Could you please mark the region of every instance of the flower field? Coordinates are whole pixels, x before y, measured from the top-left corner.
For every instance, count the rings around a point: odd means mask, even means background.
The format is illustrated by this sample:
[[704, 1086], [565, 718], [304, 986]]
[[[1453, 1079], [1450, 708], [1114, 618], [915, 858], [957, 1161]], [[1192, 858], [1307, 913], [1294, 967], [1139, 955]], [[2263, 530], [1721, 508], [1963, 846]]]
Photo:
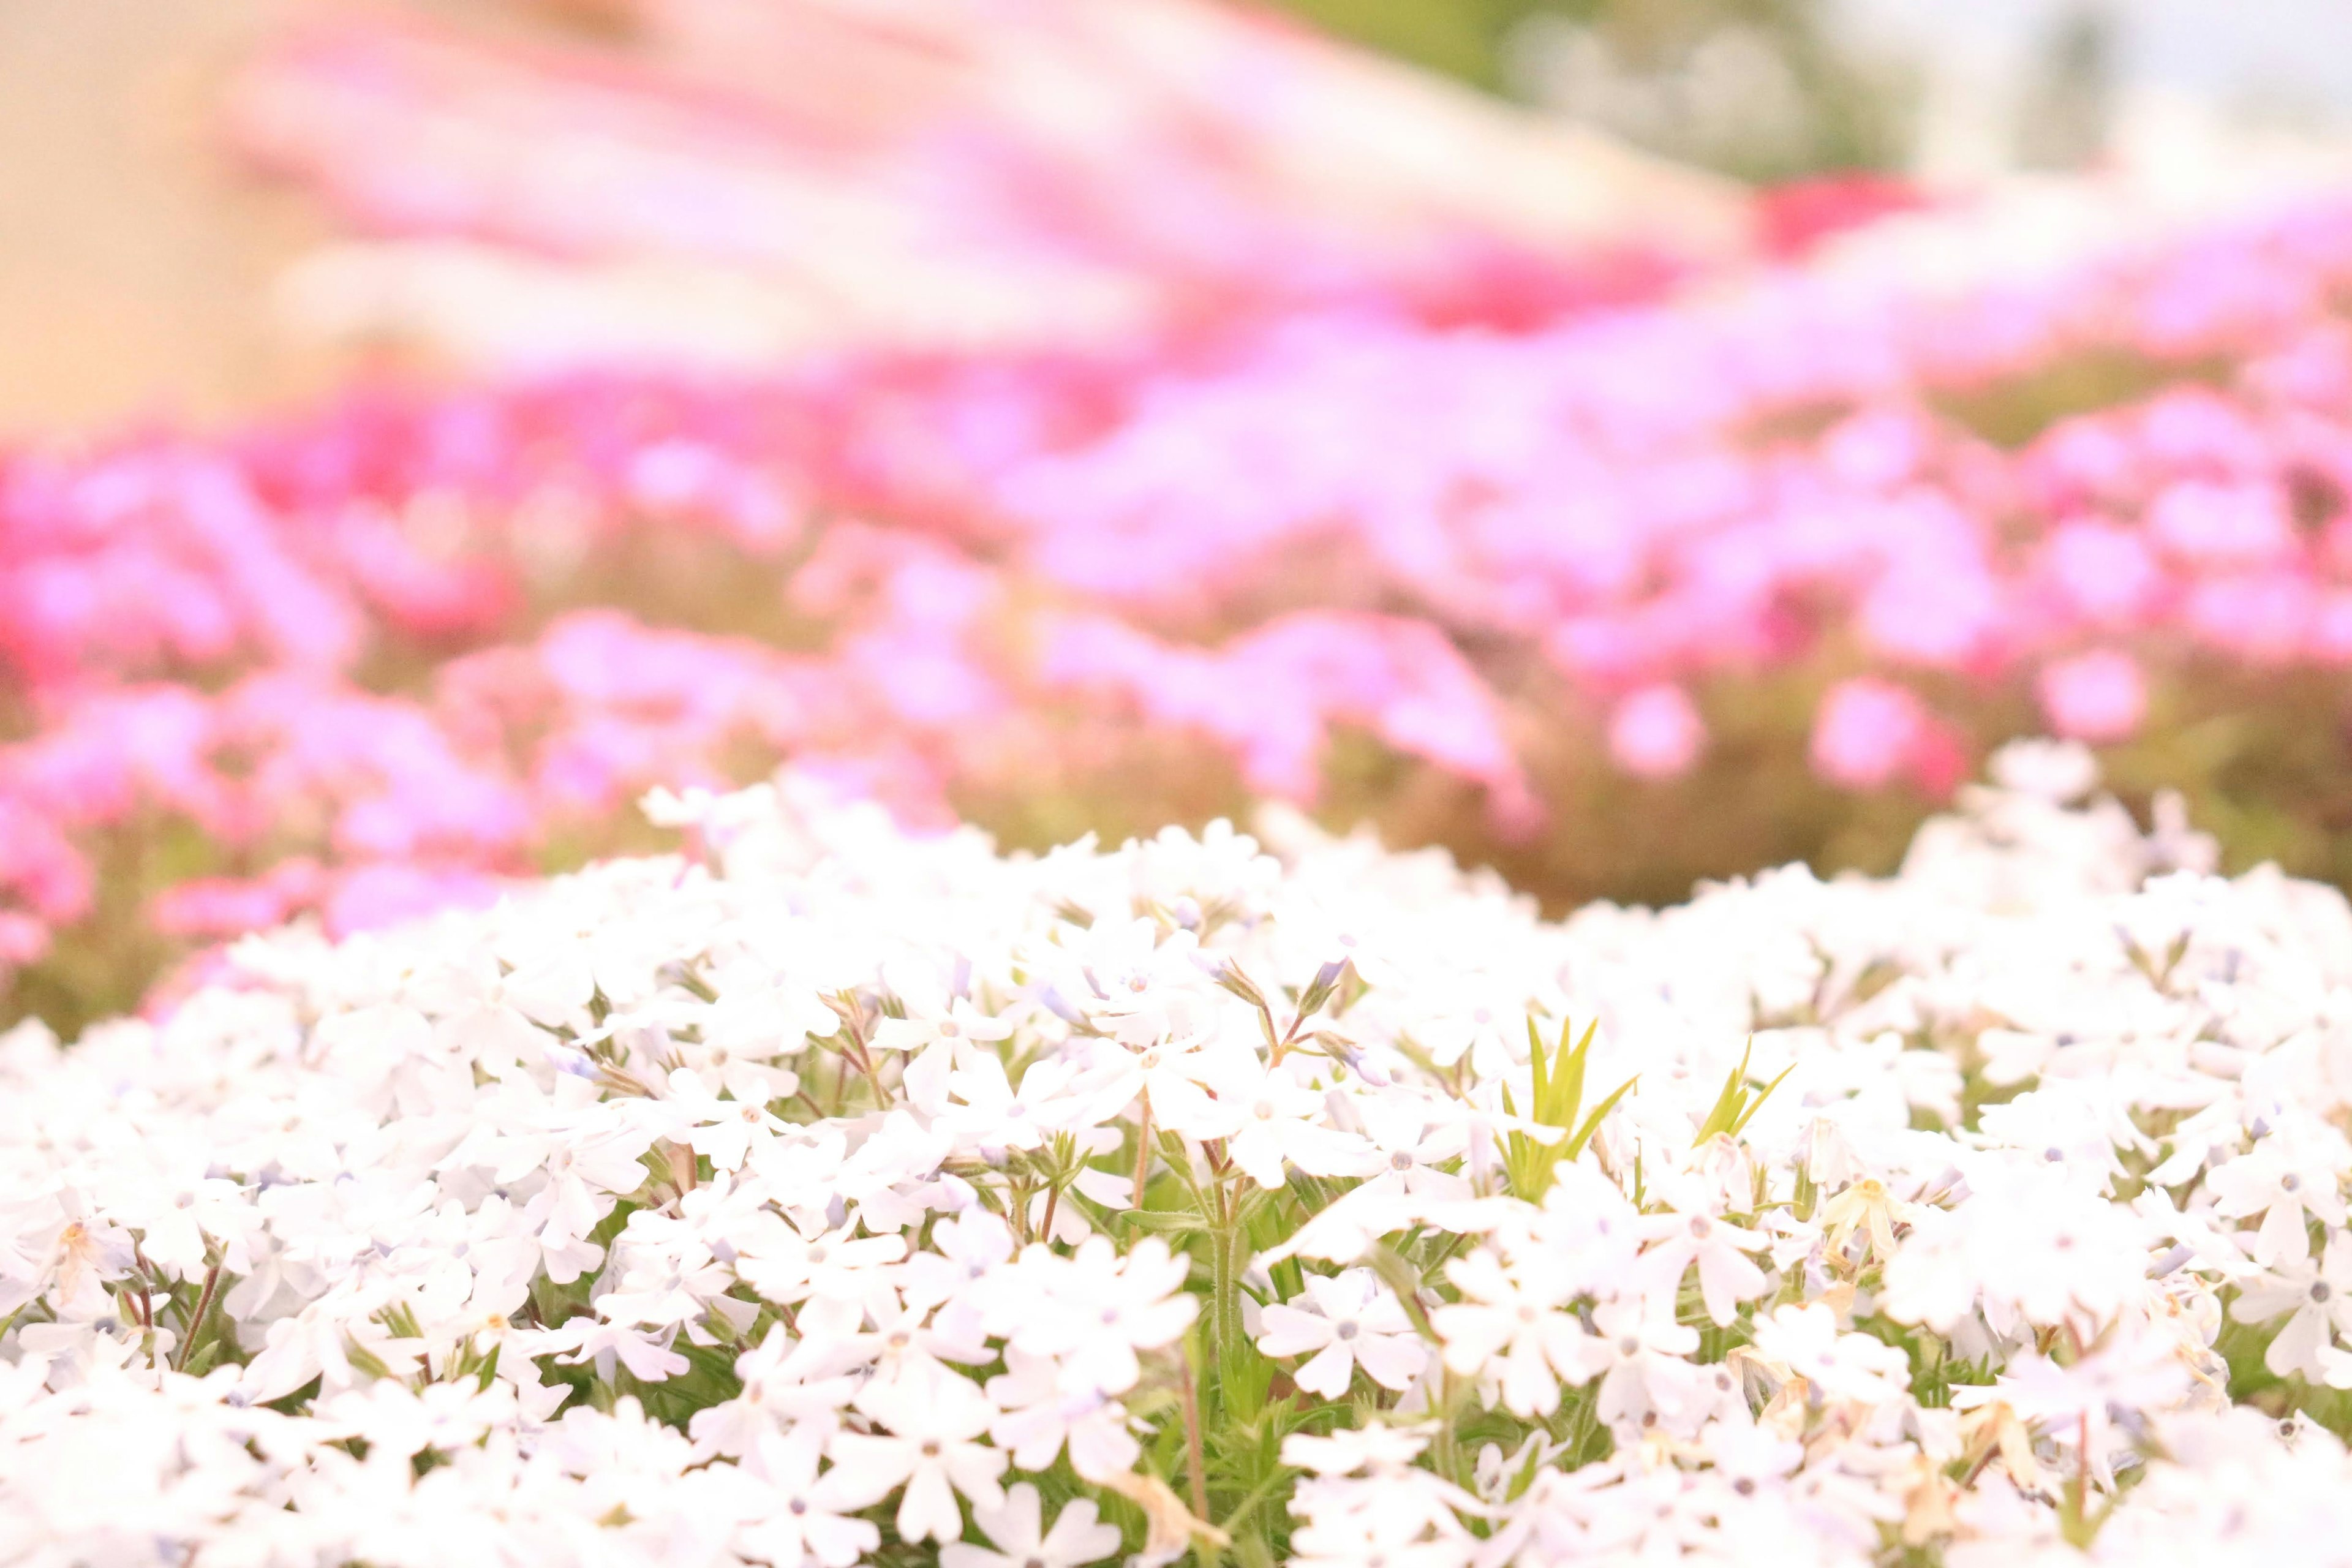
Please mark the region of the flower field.
[[376, 19], [309, 27], [262, 48], [227, 93], [228, 142], [347, 226], [289, 277], [287, 306], [314, 329], [414, 356], [307, 401], [207, 429], [165, 422], [0, 456], [0, 1563], [191, 1568], [788, 1568], [1756, 1563], [1925, 1568], [2352, 1562], [2352, 193], [2308, 179], [2184, 214], [2078, 185], [2096, 233], [2025, 258], [2000, 209], [1862, 181], [1749, 195], [1218, 5], [614, 0], [554, 10], [634, 53]]
[[1167, 1561], [1186, 1551], [1243, 1562], [2242, 1562], [2342, 1540], [2347, 1516], [2344, 1172], [2352, 910], [2337, 892], [2268, 871], [2217, 880], [2210, 839], [2143, 832], [2093, 782], [2081, 747], [2013, 746], [1883, 881], [1779, 871], [1655, 914], [1599, 905], [1551, 924], [1492, 879], [1278, 818], [1276, 854], [1225, 828], [1006, 859], [970, 830], [916, 838], [810, 782], [648, 802], [691, 846], [338, 945], [299, 931], [240, 943], [234, 973], [161, 1022], [102, 1025], [68, 1049], [35, 1022], [6, 1037], [8, 1399], [0, 1415], [0, 1537], [16, 1561], [790, 1563]]
[[784, 758], [852, 780], [917, 824], [975, 819], [1024, 846], [1205, 820], [1278, 797], [1495, 866], [1557, 910], [1593, 897], [1675, 900], [1695, 880], [1797, 859], [1886, 870], [1918, 819], [2006, 737], [2052, 731], [2094, 743], [2128, 801], [2179, 788], [2237, 866], [2347, 879], [2340, 671], [2352, 658], [2352, 331], [2336, 314], [2352, 274], [2352, 205], [2317, 196], [2043, 278], [1935, 295], [1805, 268], [1522, 331], [1432, 322], [1400, 307], [1257, 317], [1157, 352], [864, 358], [763, 377], [612, 371], [446, 393], [372, 394], [214, 441], [154, 436], [70, 458], [26, 453], [0, 471], [0, 597], [15, 713], [0, 758], [0, 927], [20, 1009], [69, 1023], [125, 1007], [203, 943], [311, 910], [340, 933], [633, 843], [627, 802], [653, 784], [748, 783]]

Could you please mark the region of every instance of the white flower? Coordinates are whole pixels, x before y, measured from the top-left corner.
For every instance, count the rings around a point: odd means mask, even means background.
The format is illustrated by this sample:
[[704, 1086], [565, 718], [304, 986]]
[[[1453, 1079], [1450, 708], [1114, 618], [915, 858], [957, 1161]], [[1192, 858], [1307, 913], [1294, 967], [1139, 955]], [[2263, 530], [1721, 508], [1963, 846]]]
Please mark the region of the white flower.
[[872, 1043], [877, 1049], [906, 1053], [905, 1080], [910, 1101], [926, 1110], [937, 1110], [945, 1100], [951, 1071], [979, 1059], [975, 1046], [993, 1045], [1012, 1037], [1013, 1025], [982, 1011], [968, 997], [948, 995], [935, 984], [926, 984], [906, 973], [893, 975], [893, 988], [906, 1007], [906, 1016], [880, 1018], [873, 1029]]
[[1499, 1376], [1505, 1406], [1520, 1415], [1537, 1415], [1558, 1407], [1561, 1379], [1577, 1385], [1588, 1382], [1603, 1364], [1597, 1349], [1575, 1315], [1562, 1310], [1580, 1291], [1576, 1279], [1549, 1257], [1539, 1254], [1517, 1259], [1508, 1268], [1493, 1253], [1482, 1249], [1448, 1264], [1447, 1275], [1468, 1300], [1435, 1309], [1432, 1324], [1444, 1342], [1446, 1364], [1459, 1374]]
[[1376, 1476], [1393, 1476], [1406, 1468], [1427, 1448], [1432, 1433], [1426, 1428], [1385, 1426], [1354, 1429], [1341, 1428], [1323, 1437], [1298, 1432], [1285, 1437], [1280, 1453], [1283, 1463], [1323, 1476], [1345, 1476], [1367, 1471]]
[[667, 1081], [667, 1103], [678, 1115], [678, 1137], [698, 1153], [709, 1158], [717, 1171], [732, 1172], [742, 1167], [754, 1144], [790, 1131], [790, 1125], [768, 1111], [764, 1101], [721, 1100], [694, 1071], [682, 1068], [671, 1072]]
[[1334, 1278], [1311, 1274], [1306, 1278], [1306, 1295], [1313, 1309], [1278, 1303], [1266, 1306], [1261, 1315], [1265, 1330], [1255, 1342], [1266, 1355], [1286, 1358], [1313, 1353], [1291, 1376], [1299, 1388], [1332, 1400], [1343, 1395], [1359, 1363], [1377, 1384], [1392, 1390], [1403, 1390], [1420, 1375], [1429, 1359], [1402, 1307], [1370, 1270], [1357, 1268]]
[[1286, 1164], [1316, 1176], [1370, 1175], [1381, 1168], [1381, 1157], [1367, 1141], [1328, 1124], [1324, 1094], [1302, 1083], [1285, 1068], [1269, 1068], [1252, 1056], [1219, 1071], [1212, 1080], [1226, 1119], [1221, 1126], [1228, 1155], [1263, 1188], [1273, 1189], [1284, 1184]]
[[767, 1506], [761, 1517], [738, 1527], [736, 1539], [747, 1553], [772, 1564], [800, 1563], [812, 1559], [828, 1568], [848, 1568], [879, 1545], [879, 1530], [870, 1521], [850, 1516], [859, 1504], [848, 1500], [846, 1483], [835, 1480], [838, 1471], [818, 1476], [821, 1444], [813, 1438], [771, 1433], [761, 1435], [744, 1462], [744, 1470], [765, 1484]]
[[897, 1286], [908, 1307], [939, 1307], [939, 1330], [960, 1342], [970, 1343], [987, 1338], [987, 1323], [999, 1313], [993, 1299], [1001, 1286], [1000, 1271], [1013, 1255], [1013, 1236], [1003, 1219], [983, 1210], [976, 1209], [934, 1223], [929, 1248], [912, 1254], [897, 1271]]
[[2338, 1173], [2326, 1163], [2300, 1153], [2284, 1136], [2263, 1139], [2250, 1154], [2215, 1166], [2207, 1172], [2203, 1182], [2220, 1213], [2231, 1217], [2263, 1216], [2252, 1250], [2255, 1260], [2271, 1268], [2309, 1258], [2311, 1249], [2307, 1227], [2308, 1218], [2339, 1229], [2347, 1221]]
[[128, 1271], [133, 1261], [132, 1238], [124, 1229], [103, 1221], [59, 1215], [47, 1229], [47, 1239], [19, 1242], [23, 1253], [39, 1259], [18, 1276], [30, 1282], [26, 1294], [43, 1294], [59, 1317], [89, 1318], [110, 1313], [112, 1308], [103, 1286]]
[[[297, 931], [241, 946], [237, 981], [60, 1048], [20, 1029], [0, 1039], [0, 1559], [847, 1564], [929, 1549], [958, 1568], [1077, 1564], [1117, 1546], [1085, 1502], [1047, 1524], [1037, 1489], [998, 1489], [1016, 1466], [1118, 1491], [1149, 1520], [1145, 1560], [1171, 1561], [1199, 1535], [1183, 1491], [1189, 1411], [1210, 1458], [1233, 1452], [1216, 1372], [1178, 1351], [1219, 1274], [1242, 1276], [1245, 1329], [1333, 1424], [1283, 1439], [1283, 1467], [1236, 1516], [1235, 1555], [1257, 1552], [1286, 1510], [1295, 1561], [1463, 1568], [1557, 1560], [1859, 1564], [1896, 1546], [1968, 1568], [2066, 1558], [2064, 1492], [2080, 1477], [2101, 1493], [2097, 1562], [2300, 1561], [2352, 1529], [2352, 1459], [2325, 1429], [2231, 1409], [2230, 1362], [2258, 1354], [2276, 1374], [2352, 1387], [2352, 1243], [2338, 1220], [2352, 1151], [2335, 1126], [2352, 1081], [2352, 905], [2281, 875], [2179, 876], [2121, 808], [1984, 790], [1926, 830], [1892, 879], [1770, 872], [1660, 911], [1591, 907], [1559, 924], [1439, 858], [1290, 831], [1279, 863], [1224, 835], [1002, 858], [971, 833], [923, 837], [778, 787], [694, 807], [728, 865], [621, 861], [471, 910], [334, 944]], [[1424, 1024], [1475, 996], [1594, 1014], [1641, 1052], [1642, 1084], [1533, 1205], [1510, 1193], [1502, 1016], [1443, 1071], [1426, 1068]], [[1255, 1009], [1211, 973], [1301, 983], [1342, 945], [1363, 984], [1276, 1065]], [[1759, 1011], [1759, 1043], [1797, 1068], [1742, 1133], [1690, 1139]], [[1989, 1050], [2034, 1065], [2035, 1087], [1961, 1127], [1954, 1094]], [[873, 1061], [809, 1006], [819, 994], [876, 998], [908, 1028]], [[1259, 1306], [1284, 1258], [1357, 1261], [1383, 1236], [1394, 1254]], [[1098, 1222], [1130, 1194], [1144, 1095], [1154, 1129], [1150, 1215]], [[1944, 1408], [1916, 1398], [1910, 1366], [1974, 1367]], [[1423, 1458], [1439, 1441], [1449, 1464], [1476, 1449], [1475, 1497]], [[1415, 1299], [1383, 1281], [1439, 1258]]]
[[1766, 1237], [1701, 1212], [1676, 1212], [1645, 1218], [1637, 1228], [1652, 1243], [1641, 1257], [1639, 1267], [1643, 1289], [1656, 1293], [1670, 1302], [1685, 1274], [1696, 1265], [1704, 1303], [1711, 1320], [1719, 1326], [1728, 1326], [1737, 1311], [1737, 1303], [1763, 1293], [1767, 1287], [1766, 1275], [1746, 1254], [1766, 1247]]
[[594, 1363], [600, 1378], [610, 1381], [616, 1363], [641, 1382], [659, 1382], [686, 1372], [690, 1364], [686, 1357], [669, 1349], [669, 1335], [651, 1333], [630, 1324], [575, 1319], [555, 1331], [543, 1349], [567, 1344], [570, 1352], [555, 1358], [564, 1364]]
[[2277, 1376], [2300, 1375], [2341, 1385], [2352, 1385], [2352, 1358], [2334, 1349], [2335, 1333], [2352, 1333], [2352, 1239], [2339, 1232], [2330, 1237], [2320, 1260], [2293, 1259], [2248, 1282], [2230, 1306], [2230, 1316], [2241, 1322], [2265, 1323], [2288, 1314], [2264, 1352], [2264, 1364]]
[[1695, 1368], [1684, 1359], [1698, 1348], [1697, 1331], [1635, 1299], [1601, 1304], [1593, 1310], [1595, 1360], [1601, 1381], [1596, 1410], [1601, 1421], [1622, 1430], [1640, 1433], [1657, 1424], [1662, 1415], [1671, 1421], [1682, 1415], [1695, 1387]]
[[1003, 1412], [990, 1425], [991, 1440], [1010, 1452], [1017, 1468], [1033, 1471], [1047, 1470], [1066, 1444], [1073, 1469], [1085, 1479], [1097, 1480], [1129, 1470], [1141, 1452], [1123, 1405], [1101, 1389], [1066, 1387], [1059, 1364], [1049, 1357], [1029, 1355], [1013, 1346], [1003, 1352], [1008, 1371], [987, 1381], [986, 1394]]
[[836, 1345], [821, 1338], [795, 1342], [780, 1324], [774, 1324], [759, 1344], [736, 1358], [735, 1372], [743, 1387], [735, 1398], [694, 1413], [688, 1428], [699, 1450], [740, 1457], [752, 1451], [761, 1438], [783, 1429], [800, 1433], [819, 1445], [837, 1427], [837, 1415], [858, 1392], [863, 1380], [836, 1370], [843, 1358]]
[[958, 1542], [941, 1547], [941, 1568], [1076, 1568], [1114, 1555], [1121, 1544], [1118, 1529], [1098, 1521], [1096, 1504], [1083, 1498], [1065, 1505], [1050, 1531], [1042, 1530], [1042, 1510], [1036, 1488], [1024, 1481], [1007, 1489], [1001, 1508], [975, 1508], [975, 1520], [997, 1549], [992, 1551]]
[[911, 1543], [929, 1538], [946, 1542], [960, 1538], [963, 1526], [956, 1494], [993, 1508], [1003, 1500], [998, 1479], [1009, 1460], [1004, 1453], [980, 1441], [993, 1413], [989, 1401], [963, 1379], [951, 1377], [920, 1388], [906, 1385], [869, 1388], [856, 1403], [886, 1429], [877, 1435], [842, 1431], [831, 1437], [827, 1451], [835, 1465], [824, 1479], [839, 1493], [863, 1507], [903, 1488], [895, 1520], [899, 1539]]
[[1498, 1005], [1492, 994], [1493, 981], [1486, 975], [1473, 973], [1454, 987], [1431, 984], [1424, 1014], [1412, 1021], [1410, 1030], [1437, 1065], [1450, 1067], [1468, 1058], [1473, 1069], [1481, 1079], [1498, 1079], [1525, 1060], [1528, 1050], [1525, 1022], [1528, 1009]]
[[859, 1237], [854, 1222], [828, 1229], [805, 1230], [769, 1214], [756, 1228], [746, 1227], [734, 1243], [740, 1253], [734, 1267], [742, 1279], [768, 1300], [789, 1306], [807, 1300], [865, 1308], [887, 1302], [889, 1285], [882, 1271], [906, 1255], [905, 1239], [896, 1236]]
[[1376, 1152], [1371, 1177], [1359, 1192], [1385, 1197], [1401, 1196], [1449, 1202], [1470, 1198], [1473, 1189], [1466, 1178], [1440, 1167], [1460, 1159], [1466, 1152], [1467, 1139], [1462, 1116], [1406, 1091], [1361, 1098], [1354, 1102]]
[[1901, 1397], [1909, 1386], [1909, 1360], [1901, 1350], [1864, 1333], [1839, 1333], [1836, 1314], [1825, 1304], [1783, 1305], [1756, 1321], [1753, 1342], [1757, 1354], [1783, 1365], [1832, 1398], [1874, 1405]]
[[1167, 1346], [1184, 1331], [1198, 1310], [1196, 1299], [1179, 1290], [1190, 1269], [1189, 1259], [1172, 1255], [1157, 1237], [1147, 1237], [1122, 1258], [1105, 1237], [1094, 1237], [1066, 1260], [1034, 1244], [1016, 1263], [1016, 1278], [1037, 1288], [1035, 1297], [1024, 1298], [1016, 1285], [998, 1298], [1003, 1310], [1014, 1321], [1005, 1325], [1010, 1342], [1031, 1354], [1057, 1356], [1063, 1365], [1062, 1384], [1066, 1391], [1121, 1393], [1133, 1386], [1140, 1374], [1136, 1352]]
[[992, 1056], [978, 1055], [949, 1077], [947, 1094], [952, 1098], [939, 1110], [940, 1124], [952, 1131], [960, 1147], [974, 1150], [986, 1158], [1004, 1152], [1037, 1150], [1055, 1133], [1072, 1131], [1089, 1124], [1097, 1108], [1096, 1100], [1077, 1086], [1079, 1068], [1059, 1059], [1042, 1059], [1025, 1068], [1017, 1094], [1010, 1085], [1003, 1066]]
[[1197, 1044], [1215, 1005], [1205, 975], [1192, 961], [1198, 945], [1191, 931], [1179, 931], [1165, 937], [1153, 921], [1139, 919], [1099, 921], [1086, 932], [1081, 948], [1072, 956], [1079, 984], [1071, 989], [1071, 997], [1120, 1042], [1139, 1051], [1156, 1045], [1171, 1045], [1181, 1050]]

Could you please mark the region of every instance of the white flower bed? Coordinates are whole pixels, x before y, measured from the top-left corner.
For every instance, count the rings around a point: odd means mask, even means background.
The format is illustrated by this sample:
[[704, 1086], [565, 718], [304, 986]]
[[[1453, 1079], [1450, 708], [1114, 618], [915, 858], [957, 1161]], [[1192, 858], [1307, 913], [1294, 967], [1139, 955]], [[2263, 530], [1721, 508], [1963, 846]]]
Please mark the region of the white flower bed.
[[[702, 857], [622, 862], [379, 939], [261, 939], [166, 1024], [112, 1023], [67, 1049], [26, 1026], [0, 1056], [0, 1561], [65, 1564], [850, 1563], [1072, 1564], [1127, 1554], [1444, 1567], [1562, 1562], [1937, 1563], [2172, 1563], [2352, 1561], [2352, 1469], [2336, 1436], [2352, 1405], [2352, 1247], [2343, 1205], [2352, 1085], [2352, 914], [2335, 892], [2261, 871], [2229, 882], [2196, 871], [2209, 847], [2177, 826], [2148, 838], [2115, 805], [2066, 806], [2089, 783], [2078, 752], [2025, 748], [1884, 882], [1780, 871], [1657, 914], [1595, 907], [1559, 925], [1444, 861], [1279, 827], [1280, 860], [1231, 832], [1005, 860], [972, 835], [922, 840], [772, 791], [656, 804]], [[1531, 1080], [1528, 1018], [1544, 1036], [1546, 1085]]]

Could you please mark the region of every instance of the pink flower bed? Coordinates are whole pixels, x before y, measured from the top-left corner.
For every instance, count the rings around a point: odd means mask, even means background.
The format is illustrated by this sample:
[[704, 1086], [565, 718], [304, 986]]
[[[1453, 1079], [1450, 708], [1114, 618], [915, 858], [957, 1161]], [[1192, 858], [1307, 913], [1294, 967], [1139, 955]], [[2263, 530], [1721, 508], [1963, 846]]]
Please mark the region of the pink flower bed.
[[[2300, 684], [2352, 660], [2352, 335], [2337, 311], [2352, 281], [2352, 205], [2318, 199], [2161, 249], [1937, 301], [1798, 270], [1526, 330], [1443, 327], [1405, 308], [1306, 312], [1156, 352], [867, 363], [735, 384], [616, 373], [495, 392], [370, 399], [221, 442], [156, 438], [71, 458], [23, 453], [0, 465], [0, 610], [13, 724], [0, 753], [0, 954], [40, 986], [93, 989], [75, 955], [109, 898], [135, 897], [142, 946], [107, 972], [119, 992], [182, 944], [315, 910], [339, 931], [493, 889], [498, 879], [626, 841], [630, 799], [656, 783], [719, 782], [798, 758], [922, 821], [1054, 809], [1055, 826], [1280, 795], [1492, 857], [1545, 893], [1643, 892], [1603, 851], [1689, 845], [1657, 875], [1729, 871], [1801, 850], [1867, 860], [1854, 821], [1908, 821], [2006, 733], [2047, 728], [2105, 746], [2121, 784], [2200, 714], [2236, 713], [2229, 765], [2260, 767], [2277, 735], [2320, 777], [2342, 742]], [[2326, 799], [2257, 803], [2277, 819], [2331, 842]]]

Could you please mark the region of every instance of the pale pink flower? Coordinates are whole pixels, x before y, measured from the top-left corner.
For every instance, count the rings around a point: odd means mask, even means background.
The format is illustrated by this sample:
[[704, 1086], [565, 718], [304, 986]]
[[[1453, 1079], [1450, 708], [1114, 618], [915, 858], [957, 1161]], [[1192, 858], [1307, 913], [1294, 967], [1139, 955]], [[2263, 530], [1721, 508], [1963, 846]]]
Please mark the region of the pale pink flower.
[[1703, 751], [1707, 737], [1705, 723], [1688, 695], [1679, 686], [1662, 684], [1643, 688], [1621, 700], [1609, 717], [1608, 742], [1612, 757], [1623, 771], [1643, 779], [1665, 779], [1687, 773]]
[[2108, 743], [2126, 739], [2137, 730], [2147, 712], [2148, 692], [2138, 664], [2126, 654], [2104, 648], [2062, 659], [2044, 668], [2037, 680], [2037, 692], [2044, 713], [2056, 734], [2097, 743]]
[[1874, 677], [1856, 677], [1841, 682], [1830, 689], [1818, 710], [1810, 745], [1813, 769], [1831, 783], [1853, 789], [1882, 788], [1901, 779], [1911, 770], [1928, 734], [1930, 721], [1925, 706], [1907, 689]]

